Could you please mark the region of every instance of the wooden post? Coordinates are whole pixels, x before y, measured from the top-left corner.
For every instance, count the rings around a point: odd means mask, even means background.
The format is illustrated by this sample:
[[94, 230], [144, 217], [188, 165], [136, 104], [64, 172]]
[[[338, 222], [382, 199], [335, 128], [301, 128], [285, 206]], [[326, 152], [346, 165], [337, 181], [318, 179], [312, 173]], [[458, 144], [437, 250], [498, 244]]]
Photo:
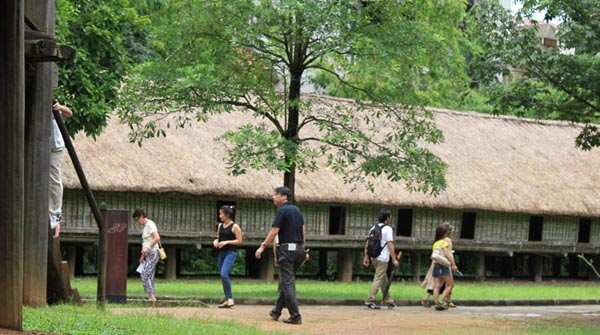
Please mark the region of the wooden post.
[[337, 266], [337, 281], [344, 282], [351, 282], [352, 280], [353, 269], [354, 253], [353, 249], [338, 249]]
[[[274, 256], [269, 247], [265, 252], [263, 252], [261, 260], [259, 262], [259, 267], [258, 278], [263, 280], [272, 281], [274, 280]], [[254, 252], [247, 252], [248, 256], [256, 259], [254, 256]]]
[[[98, 227], [98, 267], [97, 304], [98, 309], [104, 309], [106, 297], [105, 293], [106, 285], [106, 260], [107, 246], [106, 241], [107, 229], [99, 207], [96, 202], [75, 150], [59, 111], [52, 110], [55, 119], [64, 141], [65, 147], [68, 152], [89, 205]], [[106, 203], [101, 205], [106, 209]]]
[[0, 284], [0, 328], [6, 328], [16, 330], [21, 330], [23, 321], [23, 248], [24, 214], [24, 53], [23, 0], [0, 1], [0, 11], [2, 15], [0, 22], [0, 87], [0, 100], [3, 106], [0, 115], [0, 155], [2, 159], [0, 165], [0, 207], [2, 211], [0, 218]]
[[475, 277], [476, 281], [481, 282], [485, 281], [485, 256], [482, 252], [478, 252], [476, 256], [476, 264]]
[[[46, 305], [47, 280], [48, 226], [49, 145], [49, 136], [51, 124], [52, 82], [52, 63], [29, 63], [26, 69], [25, 84], [25, 176], [24, 244], [23, 283], [24, 299], [23, 304], [31, 306]], [[47, 33], [54, 34], [54, 1], [25, 1], [25, 13], [28, 19], [34, 23], [37, 29]]]
[[104, 208], [101, 211], [107, 232], [106, 239], [106, 259], [111, 261], [106, 261], [106, 280], [105, 289], [106, 299], [112, 303], [126, 303], [128, 246], [128, 234], [129, 210], [111, 210]]
[[68, 263], [69, 267], [69, 274], [70, 278], [76, 277], [75, 276], [76, 271], [77, 253], [77, 246], [74, 244], [66, 244], [68, 245], [64, 246], [66, 250], [66, 259]]
[[543, 266], [543, 256], [539, 255], [532, 255], [532, 259], [531, 261], [533, 280], [536, 282], [542, 282]]
[[177, 266], [176, 268], [178, 258], [176, 246], [172, 245], [173, 246], [168, 246], [163, 244], [163, 246], [166, 250], [166, 251], [168, 258], [166, 259], [165, 268], [165, 279], [170, 280], [175, 280], [177, 275]]
[[322, 280], [327, 280], [328, 278], [327, 272], [328, 266], [328, 251], [324, 249], [320, 250], [319, 251], [319, 271], [318, 278]]
[[410, 257], [412, 268], [413, 277], [413, 281], [418, 283], [421, 281], [420, 276], [421, 258], [422, 260], [421, 254], [416, 251], [412, 252], [411, 251]]

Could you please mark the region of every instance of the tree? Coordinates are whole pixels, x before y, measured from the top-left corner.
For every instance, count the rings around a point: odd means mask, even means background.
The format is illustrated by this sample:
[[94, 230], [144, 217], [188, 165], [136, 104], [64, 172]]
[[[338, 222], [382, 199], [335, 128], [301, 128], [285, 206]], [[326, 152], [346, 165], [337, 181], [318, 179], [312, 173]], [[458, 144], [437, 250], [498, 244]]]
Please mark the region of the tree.
[[[463, 76], [464, 62], [460, 54], [458, 24], [464, 12], [464, 4], [453, 1], [262, 0], [252, 1], [234, 1], [220, 0], [193, 2], [180, 0], [171, 2], [156, 18], [160, 33], [153, 44], [159, 57], [139, 66], [135, 76], [125, 85], [120, 115], [132, 127], [131, 140], [141, 144], [144, 138], [165, 135], [164, 127], [184, 127], [194, 120], [203, 121], [215, 113], [231, 112], [236, 108], [253, 114], [257, 121], [226, 133], [221, 139], [230, 144], [227, 163], [234, 175], [242, 174], [249, 168], [284, 172], [284, 184], [294, 190], [296, 173], [318, 169], [317, 157], [326, 156], [326, 166], [343, 175], [348, 183], [361, 183], [374, 190], [369, 178], [383, 176], [392, 181], [404, 181], [409, 190], [437, 193], [444, 189], [446, 165], [422, 144], [442, 142], [443, 135], [436, 127], [431, 113], [420, 109], [423, 82], [431, 82], [430, 78], [448, 73], [459, 81]], [[326, 101], [317, 97], [302, 99], [303, 90], [308, 84], [360, 98], [355, 104], [326, 105]]]
[[74, 134], [81, 130], [92, 136], [99, 134], [106, 125], [106, 115], [114, 109], [118, 90], [124, 77], [128, 74], [132, 64], [144, 61], [147, 56], [147, 41], [150, 25], [149, 19], [139, 15], [135, 8], [130, 5], [128, 1], [114, 0], [57, 0], [57, 20], [56, 35], [59, 43], [71, 46], [77, 52], [73, 62], [57, 63], [59, 79], [55, 97], [68, 103], [75, 111], [75, 115], [67, 121], [70, 133]]
[[[576, 139], [576, 144], [586, 150], [600, 146], [600, 133], [596, 125], [600, 111], [600, 43], [596, 37], [600, 34], [600, 4], [593, 0], [572, 1], [546, 0], [522, 0], [523, 6], [516, 18], [498, 5], [497, 1], [485, 0], [475, 5], [467, 18], [470, 34], [475, 47], [472, 65], [486, 95], [493, 106], [495, 113], [583, 122], [587, 124]], [[527, 25], [527, 18], [537, 11], [545, 12], [545, 21], [557, 20], [561, 21], [558, 33], [559, 48], [542, 48], [536, 29], [538, 22], [532, 20], [531, 25]], [[509, 74], [511, 69], [519, 69], [523, 76], [507, 85], [499, 83], [495, 77], [498, 73]]]

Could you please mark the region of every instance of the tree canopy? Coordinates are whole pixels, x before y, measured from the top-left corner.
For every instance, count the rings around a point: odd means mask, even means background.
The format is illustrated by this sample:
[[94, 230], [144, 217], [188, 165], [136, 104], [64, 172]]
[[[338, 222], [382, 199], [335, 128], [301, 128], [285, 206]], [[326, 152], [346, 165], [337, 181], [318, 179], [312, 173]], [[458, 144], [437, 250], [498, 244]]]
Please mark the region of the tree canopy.
[[117, 93], [123, 79], [128, 74], [132, 64], [145, 60], [147, 53], [147, 37], [149, 33], [150, 23], [148, 18], [139, 15], [137, 10], [126, 0], [57, 0], [56, 25], [56, 35], [59, 43], [71, 46], [76, 52], [76, 58], [71, 62], [58, 62], [58, 87], [54, 93], [55, 97], [72, 108], [75, 116], [67, 120], [69, 132], [74, 134], [81, 130], [92, 136], [99, 134], [106, 124], [107, 114], [115, 109], [117, 98]]
[[[600, 33], [600, 2], [593, 0], [570, 1], [548, 0], [524, 0], [522, 9], [514, 16], [500, 6], [497, 1], [484, 0], [474, 6], [467, 17], [468, 29], [474, 52], [471, 64], [474, 73], [495, 113], [550, 119], [584, 122], [586, 125], [576, 140], [576, 144], [584, 149], [600, 146], [600, 134], [596, 125], [600, 111], [600, 42], [597, 37]], [[536, 11], [545, 13], [544, 21], [559, 21], [560, 25], [557, 31], [558, 48], [542, 48], [537, 26], [544, 23], [529, 19]], [[523, 75], [507, 84], [498, 82], [497, 74], [509, 75], [514, 68]]]
[[[419, 108], [423, 104], [425, 92], [436, 90], [436, 78], [453, 78], [455, 87], [463, 87], [467, 81], [461, 49], [459, 24], [464, 12], [464, 3], [452, 1], [273, 0], [239, 1], [218, 0], [193, 2], [182, 0], [173, 0], [155, 16], [159, 34], [153, 37], [155, 58], [138, 66], [136, 73], [124, 87], [120, 115], [132, 128], [131, 140], [140, 143], [144, 138], [164, 135], [167, 127], [183, 127], [192, 122], [205, 120], [215, 113], [231, 112], [235, 109], [254, 114], [257, 121], [226, 133], [220, 139], [228, 144], [227, 162], [234, 175], [243, 173], [250, 168], [284, 172], [284, 185], [294, 188], [295, 173], [317, 169], [319, 157], [325, 157], [325, 166], [343, 174], [346, 182], [361, 183], [372, 189], [369, 178], [382, 176], [392, 181], [404, 181], [409, 190], [437, 193], [444, 189], [446, 165], [429, 151], [424, 144], [442, 142], [443, 135], [436, 127], [431, 114]], [[302, 98], [308, 87], [334, 94], [358, 98], [357, 103], [349, 105], [322, 106], [313, 99]]]

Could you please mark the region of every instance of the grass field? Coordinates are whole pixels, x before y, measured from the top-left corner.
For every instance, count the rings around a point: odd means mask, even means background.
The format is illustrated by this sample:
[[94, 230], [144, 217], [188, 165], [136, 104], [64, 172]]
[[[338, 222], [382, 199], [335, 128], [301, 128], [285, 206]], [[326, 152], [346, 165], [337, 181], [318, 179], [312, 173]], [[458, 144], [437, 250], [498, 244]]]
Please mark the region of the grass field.
[[[206, 318], [179, 319], [169, 315], [146, 315], [141, 308], [139, 313], [118, 315], [111, 312], [115, 307], [109, 304], [105, 310], [98, 310], [95, 304], [90, 302], [82, 306], [63, 305], [37, 308], [24, 307], [24, 330], [47, 333], [79, 335], [146, 334], [176, 335], [183, 334], [284, 334], [280, 332], [266, 331], [233, 319], [225, 321]], [[600, 285], [595, 282], [580, 281], [570, 282], [547, 282], [541, 283], [508, 281], [480, 283], [466, 282], [458, 282], [454, 296], [455, 300], [466, 299], [587, 299], [600, 297]], [[565, 334], [576, 335], [585, 335], [598, 334], [600, 318], [548, 320], [531, 318], [514, 323], [512, 334], [541, 335]], [[299, 280], [297, 284], [297, 293], [300, 298], [357, 299], [364, 299], [370, 286], [370, 282], [358, 282], [346, 283]], [[178, 280], [174, 281], [156, 280], [158, 297], [203, 298], [217, 300], [222, 296], [222, 287], [219, 279], [205, 280]], [[273, 298], [277, 296], [276, 283], [242, 279], [233, 279], [234, 297], [245, 298]], [[421, 299], [424, 292], [417, 283], [399, 282], [392, 285], [392, 296], [396, 299]], [[77, 288], [84, 297], [94, 298], [96, 294], [96, 278], [77, 278], [72, 281], [72, 286]], [[129, 279], [127, 291], [128, 296], [144, 296], [139, 279]], [[135, 304], [126, 306], [137, 308]]]
[[[454, 300], [468, 299], [581, 299], [600, 298], [600, 285], [596, 282], [587, 281], [549, 282], [536, 283], [525, 281], [518, 282], [510, 281], [501, 281], [478, 283], [457, 281], [453, 295]], [[348, 283], [302, 280], [297, 280], [296, 285], [298, 298], [313, 299], [321, 298], [328, 299], [365, 299], [370, 287], [370, 282], [352, 282]], [[181, 280], [169, 281], [157, 279], [156, 285], [157, 296], [162, 296], [188, 298], [209, 298], [220, 299], [223, 295], [221, 283], [219, 279], [203, 280]], [[243, 298], [275, 298], [277, 294], [277, 286], [275, 282], [270, 282], [242, 279], [233, 279], [232, 284], [234, 297]], [[424, 291], [417, 283], [409, 282], [395, 282], [389, 290], [394, 299], [419, 299], [423, 297]], [[77, 278], [72, 281], [72, 286], [77, 288], [82, 296], [93, 299], [96, 295], [97, 285], [95, 278]], [[129, 279], [127, 283], [127, 297], [144, 296], [140, 279]]]

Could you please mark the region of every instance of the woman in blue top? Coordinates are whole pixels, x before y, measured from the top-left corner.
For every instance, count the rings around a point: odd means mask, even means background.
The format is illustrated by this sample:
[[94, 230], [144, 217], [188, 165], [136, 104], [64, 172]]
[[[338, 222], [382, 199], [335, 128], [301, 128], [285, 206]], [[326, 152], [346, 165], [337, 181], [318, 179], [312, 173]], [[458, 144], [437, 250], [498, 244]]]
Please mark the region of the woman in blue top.
[[213, 242], [213, 246], [218, 249], [217, 262], [225, 296], [225, 301], [217, 307], [221, 308], [230, 308], [234, 306], [234, 301], [232, 297], [231, 281], [229, 275], [236, 259], [238, 246], [243, 243], [241, 227], [233, 222], [234, 216], [234, 210], [232, 206], [224, 205], [219, 210], [219, 217], [222, 223], [218, 227], [217, 238]]

